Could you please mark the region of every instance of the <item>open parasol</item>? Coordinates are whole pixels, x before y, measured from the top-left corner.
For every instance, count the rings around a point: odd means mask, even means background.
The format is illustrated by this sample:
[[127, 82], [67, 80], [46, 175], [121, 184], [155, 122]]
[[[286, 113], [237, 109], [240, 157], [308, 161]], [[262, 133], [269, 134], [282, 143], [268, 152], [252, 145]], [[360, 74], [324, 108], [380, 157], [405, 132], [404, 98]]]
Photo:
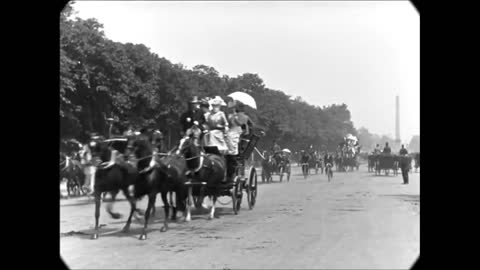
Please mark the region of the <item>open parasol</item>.
[[281, 151], [288, 153], [290, 153], [292, 152], [288, 149], [286, 148]]
[[253, 97], [246, 93], [237, 91], [228, 95], [228, 96], [237, 101], [239, 101], [246, 105], [247, 105], [254, 109], [257, 109], [256, 103]]

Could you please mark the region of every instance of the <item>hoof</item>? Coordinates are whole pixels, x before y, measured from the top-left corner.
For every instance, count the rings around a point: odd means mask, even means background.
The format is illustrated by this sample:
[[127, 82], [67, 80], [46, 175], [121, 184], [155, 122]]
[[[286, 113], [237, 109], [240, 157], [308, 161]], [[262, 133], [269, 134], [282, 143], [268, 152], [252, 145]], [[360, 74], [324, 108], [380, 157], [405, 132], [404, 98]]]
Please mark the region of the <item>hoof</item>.
[[144, 233], [140, 235], [139, 240], [146, 240], [146, 234]]
[[164, 226], [160, 229], [161, 232], [165, 232], [169, 229], [168, 228]]
[[98, 234], [96, 233], [92, 235], [91, 238], [93, 240], [99, 239], [98, 238]]

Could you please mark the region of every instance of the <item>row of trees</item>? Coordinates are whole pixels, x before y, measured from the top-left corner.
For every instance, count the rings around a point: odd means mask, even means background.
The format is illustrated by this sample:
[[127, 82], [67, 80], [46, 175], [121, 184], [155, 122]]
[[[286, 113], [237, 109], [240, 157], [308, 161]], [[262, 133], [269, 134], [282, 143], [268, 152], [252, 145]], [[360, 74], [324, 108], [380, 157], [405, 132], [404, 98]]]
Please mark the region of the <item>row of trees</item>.
[[118, 133], [129, 124], [139, 127], [146, 126], [154, 126], [165, 133], [169, 146], [173, 145], [178, 138], [180, 129], [178, 122], [180, 114], [187, 109], [187, 101], [195, 95], [200, 97], [220, 95], [224, 97], [230, 93], [237, 91], [245, 91], [254, 97], [257, 103], [258, 110], [247, 108], [247, 112], [255, 123], [266, 131], [266, 137], [258, 143], [260, 148], [269, 148], [275, 138], [281, 146], [296, 150], [311, 144], [317, 147], [324, 146], [332, 151], [347, 133], [357, 135], [347, 105], [343, 104], [321, 107], [309, 105], [299, 97], [293, 98], [278, 90], [267, 88], [257, 74], [246, 73], [236, 77], [221, 75], [215, 68], [203, 65], [198, 65], [189, 70], [181, 64], [173, 64], [168, 60], [153, 53], [144, 44], [121, 43], [112, 41], [105, 37], [102, 24], [93, 19], [70, 18], [74, 12], [70, 2], [61, 13], [60, 24], [60, 112], [61, 129], [60, 133], [62, 138], [76, 138], [84, 142], [91, 131], [106, 134], [108, 130], [106, 118], [111, 117], [118, 119]]

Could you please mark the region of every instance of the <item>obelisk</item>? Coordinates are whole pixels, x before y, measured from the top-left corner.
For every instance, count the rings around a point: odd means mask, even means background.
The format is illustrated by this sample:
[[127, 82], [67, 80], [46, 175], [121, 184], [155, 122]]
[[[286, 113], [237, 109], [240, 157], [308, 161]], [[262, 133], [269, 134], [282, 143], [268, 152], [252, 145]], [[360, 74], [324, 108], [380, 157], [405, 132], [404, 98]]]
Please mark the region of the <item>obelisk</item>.
[[396, 99], [396, 115], [395, 132], [395, 146], [396, 148], [400, 148], [401, 141], [400, 136], [400, 121], [399, 104], [399, 97], [397, 94]]

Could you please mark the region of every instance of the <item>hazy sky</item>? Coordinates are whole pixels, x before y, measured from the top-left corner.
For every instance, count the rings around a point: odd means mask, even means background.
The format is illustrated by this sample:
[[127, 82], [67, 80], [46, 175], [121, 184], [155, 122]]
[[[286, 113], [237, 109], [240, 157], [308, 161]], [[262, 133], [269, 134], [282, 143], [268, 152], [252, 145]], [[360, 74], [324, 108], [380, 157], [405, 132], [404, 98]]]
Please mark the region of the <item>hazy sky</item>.
[[311, 104], [322, 106], [331, 104], [346, 103], [352, 114], [352, 119], [357, 128], [363, 126], [377, 134], [395, 134], [395, 94], [400, 96], [401, 139], [408, 142], [412, 135], [419, 134], [420, 124], [419, 56], [420, 24], [419, 15], [413, 6], [407, 1], [331, 2], [317, 1], [302, 2], [298, 1], [205, 2], [129, 1], [79, 1], [74, 5], [78, 18], [96, 18], [103, 24], [106, 37], [115, 41], [145, 44], [153, 52], [175, 63], [181, 63], [190, 68], [198, 64], [212, 66], [223, 75], [235, 76], [245, 73], [257, 73], [269, 88], [279, 90], [293, 96], [300, 96]]

